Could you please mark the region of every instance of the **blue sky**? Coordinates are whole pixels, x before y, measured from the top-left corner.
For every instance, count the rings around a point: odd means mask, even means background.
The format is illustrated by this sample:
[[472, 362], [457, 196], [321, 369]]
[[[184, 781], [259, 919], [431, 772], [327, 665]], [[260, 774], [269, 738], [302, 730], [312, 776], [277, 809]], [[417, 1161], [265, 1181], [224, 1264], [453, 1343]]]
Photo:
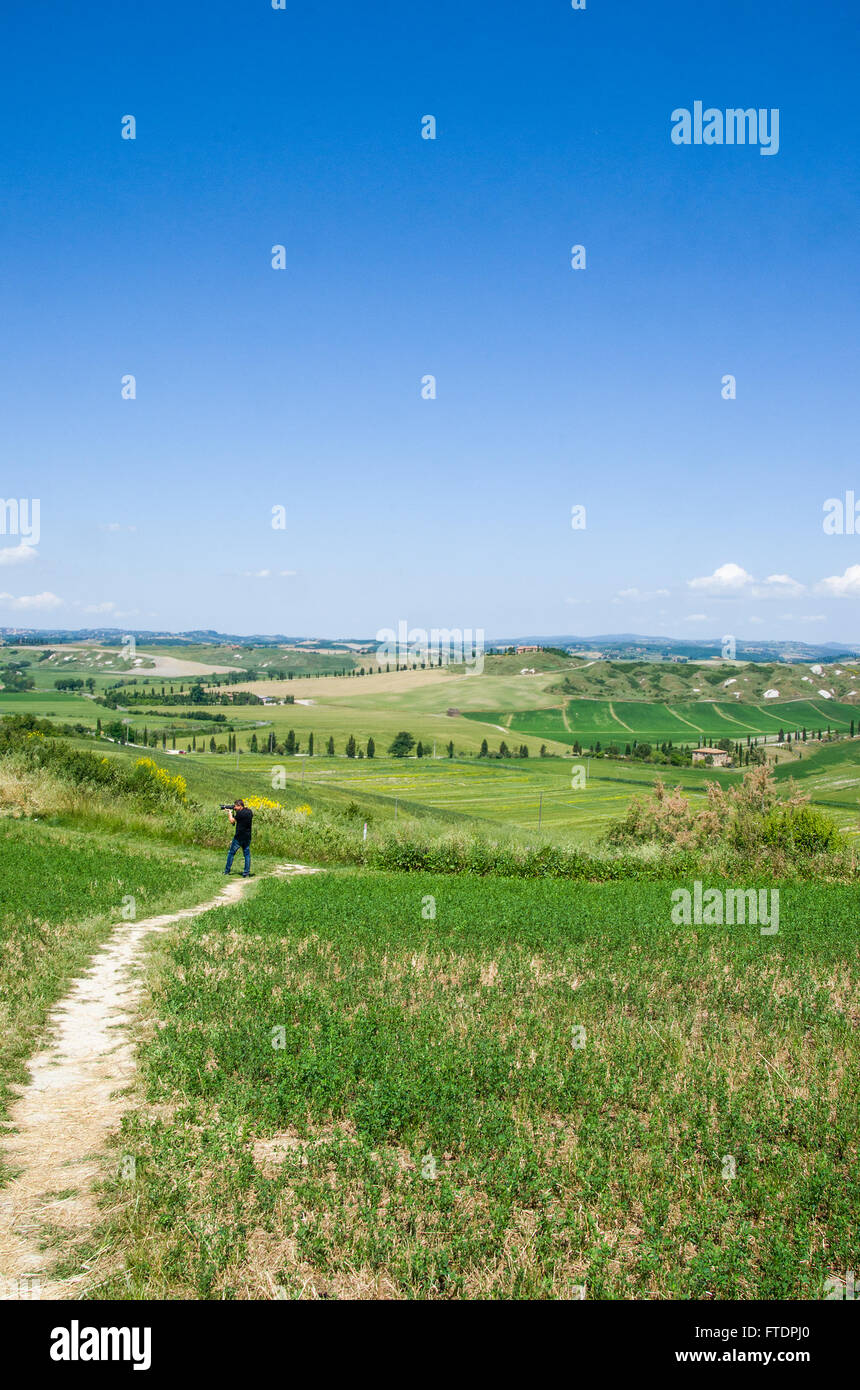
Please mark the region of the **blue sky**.
[[[823, 502], [860, 488], [857, 441], [857, 13], [850, 3], [609, 3], [433, 3], [242, 3], [40, 6], [7, 0], [2, 23], [0, 234], [4, 355], [0, 399], [3, 498], [40, 498], [39, 544], [0, 534], [0, 625], [189, 628], [363, 637], [392, 625], [581, 634], [610, 631], [860, 641], [860, 534], [825, 535]], [[780, 151], [767, 158], [754, 146], [672, 144], [670, 113], [694, 104], [780, 110]], [[586, 270], [570, 269], [571, 245], [586, 245]], [[436, 116], [437, 140], [421, 140], [421, 117]], [[587, 507], [585, 530], [570, 528], [572, 505]], [[136, 376], [136, 400], [121, 399], [121, 378]], [[286, 270], [271, 269], [273, 245], [286, 246]], [[436, 376], [437, 399], [421, 399], [424, 375]], [[124, 115], [136, 117], [136, 140], [120, 138]], [[736, 400], [721, 397], [723, 375], [736, 376]], [[285, 529], [271, 528], [272, 507], [286, 507]]]

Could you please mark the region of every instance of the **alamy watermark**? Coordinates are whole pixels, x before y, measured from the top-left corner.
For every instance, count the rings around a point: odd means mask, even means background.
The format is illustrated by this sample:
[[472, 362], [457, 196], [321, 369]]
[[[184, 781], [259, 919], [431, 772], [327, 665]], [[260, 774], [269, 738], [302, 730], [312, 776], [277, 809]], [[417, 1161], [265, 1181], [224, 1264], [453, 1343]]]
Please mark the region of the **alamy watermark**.
[[674, 889], [671, 895], [672, 906], [671, 919], [675, 925], [759, 925], [761, 935], [774, 935], [779, 933], [779, 889], [704, 889], [701, 881], [695, 880], [692, 893], [684, 888]]
[[846, 490], [844, 498], [829, 498], [822, 504], [825, 515], [822, 525], [824, 533], [830, 535], [849, 535], [860, 534], [860, 501], [855, 500], [854, 490]]
[[406, 620], [398, 620], [397, 629], [382, 628], [377, 631], [377, 660], [380, 666], [407, 667], [419, 665], [432, 666], [443, 666], [451, 664], [463, 664], [471, 672], [481, 674], [484, 668], [485, 636], [483, 629], [436, 629], [410, 628]]
[[860, 1283], [855, 1285], [855, 1274], [854, 1270], [847, 1270], [844, 1281], [839, 1275], [826, 1279], [824, 1287], [826, 1300], [846, 1300], [851, 1301], [860, 1300]]
[[17, 536], [24, 547], [37, 546], [40, 540], [40, 499], [13, 499], [0, 499], [0, 535]]
[[39, 1274], [25, 1274], [9, 1278], [0, 1276], [0, 1301], [18, 1301], [23, 1300], [36, 1301], [40, 1299], [41, 1280]]
[[672, 129], [669, 137], [677, 145], [758, 145], [760, 155], [775, 155], [779, 150], [779, 108], [729, 108], [724, 111], [714, 107], [704, 108], [702, 100], [695, 100], [692, 108], [676, 108], [671, 114]]

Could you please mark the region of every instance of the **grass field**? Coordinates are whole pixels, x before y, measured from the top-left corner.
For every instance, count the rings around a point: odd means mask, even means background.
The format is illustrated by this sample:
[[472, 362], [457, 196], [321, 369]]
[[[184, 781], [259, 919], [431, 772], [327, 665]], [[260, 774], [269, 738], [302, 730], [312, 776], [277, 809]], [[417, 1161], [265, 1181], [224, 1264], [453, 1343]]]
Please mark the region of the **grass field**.
[[106, 713], [85, 697], [67, 692], [48, 691], [8, 692], [0, 689], [0, 716], [30, 713], [39, 718], [53, 717], [59, 722], [80, 722], [94, 727], [97, 717]]
[[106, 647], [94, 642], [50, 647], [17, 647], [10, 645], [0, 648], [0, 664], [24, 664], [27, 676], [35, 681], [36, 689], [53, 689], [55, 680], [65, 677], [92, 678], [97, 691], [120, 680], [187, 682], [190, 678], [206, 679], [208, 672], [246, 672], [248, 676], [265, 675], [276, 670], [295, 675], [349, 670], [358, 663], [352, 653], [314, 652], [268, 646], [242, 646], [238, 648], [222, 644], [178, 644], [158, 643], [146, 649], [139, 647], [133, 657], [120, 644]]
[[551, 670], [525, 676], [515, 673], [456, 674], [444, 669], [327, 679], [253, 683], [247, 689], [279, 699], [289, 692], [304, 703], [270, 706], [254, 713], [271, 721], [280, 738], [292, 727], [303, 742], [312, 731], [317, 741], [333, 736], [339, 751], [351, 733], [362, 743], [371, 735], [382, 752], [399, 729], [406, 728], [426, 744], [441, 746], [452, 740], [458, 752], [477, 752], [484, 739], [495, 749], [503, 736], [509, 744], [525, 742], [532, 756], [545, 744], [550, 752], [562, 752], [576, 741], [583, 744], [642, 741], [680, 745], [724, 738], [745, 741], [748, 736], [775, 738], [780, 729], [827, 729], [846, 733], [859, 716], [855, 705], [843, 701], [797, 699], [752, 703], [736, 700], [729, 694], [719, 700], [702, 697], [665, 703], [646, 699], [566, 698], [558, 692], [558, 672]]
[[[584, 758], [580, 760], [542, 759], [489, 761], [376, 759], [369, 761], [314, 759], [306, 764], [303, 786], [306, 796], [317, 789], [338, 788], [348, 790], [356, 797], [383, 797], [409, 807], [420, 806], [537, 835], [540, 830], [546, 839], [576, 842], [596, 837], [609, 821], [621, 815], [632, 795], [649, 793], [655, 781], [655, 769]], [[701, 770], [672, 769], [672, 781], [682, 784], [693, 797], [704, 797], [707, 778]], [[585, 787], [572, 786], [573, 767], [585, 773]], [[723, 780], [726, 774], [712, 774], [710, 780]], [[292, 780], [300, 774], [288, 768]]]
[[856, 827], [860, 805], [860, 745], [856, 740], [823, 747], [818, 752], [798, 763], [790, 759], [777, 767], [775, 774], [779, 782], [793, 777], [802, 792], [810, 796], [813, 801], [827, 809], [839, 823], [845, 826], [847, 817], [852, 825]]
[[[395, 735], [405, 727], [431, 751], [443, 752], [451, 741], [458, 755], [476, 754], [485, 740], [494, 751], [503, 738], [514, 749], [524, 742], [533, 758], [544, 744], [550, 753], [566, 753], [577, 740], [583, 745], [640, 742], [684, 744], [727, 738], [744, 742], [749, 737], [776, 739], [779, 730], [830, 728], [845, 733], [858, 718], [856, 706], [843, 700], [736, 701], [725, 687], [709, 684], [708, 675], [725, 673], [660, 665], [637, 663], [572, 664], [573, 674], [563, 678], [600, 693], [615, 687], [625, 693], [616, 698], [565, 696], [561, 691], [558, 664], [525, 676], [510, 665], [524, 658], [489, 658], [482, 674], [447, 669], [377, 672], [371, 675], [296, 676], [291, 680], [259, 680], [235, 687], [277, 700], [292, 696], [295, 703], [230, 707], [200, 705], [199, 712], [222, 716], [239, 731], [241, 747], [247, 748], [251, 732], [272, 729], [281, 743], [292, 728], [304, 750], [312, 733], [319, 753], [332, 737], [340, 754], [351, 735], [364, 747], [372, 736], [378, 755], [384, 754]], [[206, 720], [192, 721], [187, 708], [159, 706], [160, 686], [178, 688], [182, 681], [159, 676], [148, 683], [156, 686], [155, 702], [148, 707], [132, 705], [111, 712], [77, 695], [40, 690], [27, 694], [0, 693], [0, 713], [27, 711], [52, 716], [59, 722], [129, 720], [140, 733], [145, 725], [152, 734], [180, 727], [179, 746], [188, 744], [194, 731], [201, 738], [223, 738], [223, 729]], [[643, 695], [657, 683], [677, 687], [680, 698], [664, 701], [624, 695], [644, 683]], [[801, 688], [803, 667], [774, 672], [784, 688]], [[736, 681], [764, 684], [758, 668], [724, 667], [739, 672]], [[196, 658], [231, 655], [232, 648], [187, 648]], [[840, 667], [841, 676], [815, 677], [836, 684], [854, 681], [854, 674]], [[272, 656], [271, 649], [258, 649], [247, 660], [261, 661]], [[140, 688], [148, 682], [142, 671]]]
[[335, 672], [361, 665], [362, 661], [349, 652], [312, 651], [279, 646], [242, 644], [236, 647], [226, 644], [178, 644], [158, 643], [145, 654], [157, 658], [169, 657], [175, 660], [199, 662], [203, 665], [227, 666], [265, 676], [272, 669], [296, 674]]
[[22, 1062], [34, 1049], [48, 1009], [62, 995], [70, 978], [81, 970], [114, 923], [122, 920], [131, 898], [137, 919], [167, 907], [200, 900], [214, 880], [214, 856], [195, 849], [176, 850], [118, 836], [6, 819], [0, 821], [0, 1113], [4, 1114], [10, 1082], [23, 1080]]
[[[703, 663], [641, 662], [601, 660], [583, 665], [565, 674], [562, 689], [568, 694], [578, 697], [643, 701], [649, 700], [673, 704], [698, 699], [725, 699], [730, 703], [761, 704], [766, 690], [777, 689], [781, 700], [814, 698], [820, 690], [827, 690], [835, 701], [857, 699], [858, 663], [835, 662], [814, 670], [812, 665], [734, 661], [714, 661]], [[737, 702], [734, 692], [741, 692]]]
[[[371, 823], [391, 820], [396, 814], [419, 812], [520, 833], [525, 837], [575, 843], [594, 840], [609, 822], [622, 814], [632, 795], [648, 794], [660, 774], [695, 798], [704, 798], [708, 781], [728, 782], [735, 774], [709, 769], [663, 769], [645, 765], [593, 759], [532, 758], [504, 760], [376, 757], [370, 760], [323, 756], [293, 758], [274, 755], [166, 755], [156, 749], [150, 756], [172, 773], [181, 770], [191, 795], [209, 806], [238, 795], [261, 795], [294, 805], [305, 802], [314, 807], [341, 807], [351, 802], [365, 807]], [[141, 750], [105, 745], [105, 756], [127, 759], [141, 756]], [[575, 788], [572, 783], [573, 768], [585, 774], [585, 786]]]
[[135, 1180], [108, 1183], [106, 1222], [83, 1255], [105, 1270], [98, 1297], [274, 1298], [566, 1298], [584, 1284], [588, 1298], [821, 1298], [823, 1281], [856, 1261], [859, 976], [854, 889], [785, 887], [779, 935], [766, 938], [747, 928], [677, 928], [670, 921], [669, 885], [578, 886], [343, 873], [260, 887], [253, 899], [184, 924], [157, 945], [138, 1105], [125, 1122], [115, 1153], [136, 1159]]
[[[291, 804], [342, 806], [352, 801], [367, 807], [371, 822], [393, 818], [396, 801], [401, 813], [417, 811], [511, 830], [524, 837], [579, 844], [594, 843], [613, 820], [622, 816], [632, 796], [650, 794], [657, 779], [681, 788], [694, 800], [705, 801], [708, 782], [732, 785], [739, 773], [708, 768], [676, 768], [584, 756], [494, 760], [436, 757], [349, 759], [342, 755], [291, 758], [274, 755], [166, 755], [157, 750], [150, 756], [171, 772], [181, 771], [194, 798], [211, 805], [237, 795], [263, 795]], [[786, 784], [792, 776], [815, 803], [825, 806], [838, 824], [851, 834], [858, 833], [860, 786], [860, 740], [792, 753], [780, 752], [775, 768], [778, 779]], [[142, 751], [102, 744], [106, 756], [135, 759]], [[273, 785], [273, 772], [283, 768], [284, 785]], [[584, 786], [573, 785], [573, 770], [584, 775]]]
[[847, 733], [852, 723], [859, 725], [856, 707], [833, 701], [785, 701], [769, 706], [720, 701], [692, 701], [669, 704], [641, 701], [571, 699], [561, 708], [534, 710], [488, 712], [480, 717], [486, 722], [503, 725], [512, 732], [564, 744], [617, 743], [622, 746], [635, 740], [659, 743], [671, 740], [676, 746], [706, 739], [715, 741], [726, 738], [744, 743], [748, 736], [777, 736], [781, 727], [784, 731], [830, 729]]
[[[595, 883], [597, 859], [576, 880], [488, 877], [479, 855], [474, 874], [387, 873], [335, 867], [313, 878], [258, 882], [249, 899], [149, 937], [152, 987], [138, 1031], [140, 1081], [105, 1174], [99, 1223], [63, 1233], [47, 1206], [43, 1237], [58, 1262], [56, 1277], [82, 1277], [95, 1298], [568, 1298], [582, 1285], [591, 1299], [820, 1298], [825, 1279], [855, 1265], [859, 996], [854, 868], [846, 855], [845, 883], [780, 883], [780, 933], [765, 938], [754, 928], [677, 928], [670, 919], [675, 870], [630, 857], [616, 883]], [[229, 830], [217, 803], [256, 793], [311, 814], [258, 820], [253, 863], [258, 874], [288, 858], [336, 865], [450, 832], [437, 863], [479, 833], [503, 846], [589, 845], [660, 777], [702, 802], [708, 782], [735, 785], [738, 773], [569, 756], [507, 760], [153, 753], [203, 809], [161, 808], [56, 791], [48, 770], [30, 777], [29, 817], [0, 820], [4, 867], [0, 871], [0, 1108], [42, 1035], [46, 1017], [133, 898], [135, 919], [209, 898], [219, 886]], [[860, 740], [843, 741], [775, 765], [856, 834]], [[439, 698], [432, 681], [386, 691], [401, 728], [404, 700]], [[6, 758], [2, 805], [12, 812], [25, 784], [16, 754]], [[79, 738], [76, 747], [134, 763], [142, 750]], [[570, 783], [574, 766], [586, 772], [581, 790]]]

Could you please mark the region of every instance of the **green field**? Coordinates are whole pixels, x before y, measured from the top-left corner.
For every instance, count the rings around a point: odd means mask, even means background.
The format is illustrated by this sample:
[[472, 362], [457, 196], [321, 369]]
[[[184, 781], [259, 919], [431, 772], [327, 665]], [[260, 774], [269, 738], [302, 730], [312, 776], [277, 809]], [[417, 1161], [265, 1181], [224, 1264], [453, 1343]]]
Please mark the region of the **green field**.
[[80, 722], [93, 726], [98, 716], [105, 713], [90, 700], [77, 694], [53, 691], [8, 692], [0, 689], [0, 716], [27, 713], [31, 713], [40, 718], [53, 717], [59, 722]]
[[[848, 702], [796, 699], [769, 703], [692, 698], [665, 703], [639, 698], [603, 699], [559, 696], [559, 657], [535, 675], [520, 675], [516, 658], [490, 658], [483, 674], [437, 670], [252, 682], [247, 689], [280, 701], [292, 694], [297, 702], [244, 706], [201, 706], [201, 712], [226, 716], [223, 723], [192, 719], [189, 708], [159, 706], [160, 689], [190, 687], [190, 681], [157, 677], [155, 703], [109, 710], [77, 695], [54, 693], [0, 694], [0, 711], [51, 714], [59, 722], [127, 721], [140, 739], [145, 727], [160, 740], [153, 757], [174, 772], [180, 763], [192, 794], [208, 805], [235, 794], [278, 795], [272, 770], [283, 765], [290, 787], [312, 803], [343, 805], [353, 797], [367, 805], [371, 825], [405, 811], [497, 828], [531, 840], [539, 834], [558, 843], [593, 843], [638, 792], [647, 792], [660, 777], [702, 799], [708, 781], [737, 775], [584, 758], [586, 786], [571, 783], [572, 744], [626, 747], [634, 742], [680, 746], [721, 739], [775, 741], [780, 728], [847, 732], [857, 712]], [[740, 666], [708, 669], [636, 663], [573, 664], [568, 681], [618, 687], [622, 692], [638, 685], [673, 684], [680, 693], [714, 689], [714, 680], [765, 681], [761, 673]], [[820, 763], [818, 743], [779, 749], [777, 769], [789, 767], [844, 828], [856, 834], [858, 788], [854, 779], [858, 744], [839, 745], [847, 767], [839, 775]], [[314, 734], [315, 758], [249, 753], [252, 733], [262, 747], [271, 730], [281, 743], [293, 729], [302, 754]], [[427, 757], [402, 760], [387, 757], [387, 747], [401, 728], [422, 741]], [[513, 752], [525, 743], [530, 758], [501, 761], [477, 759], [484, 740], [496, 752], [503, 738]], [[350, 735], [364, 752], [371, 737], [377, 746], [375, 759], [348, 759], [343, 755]], [[236, 730], [241, 757], [209, 752], [211, 737], [223, 748], [230, 729]], [[161, 753], [161, 734], [183, 751], [195, 738], [199, 752], [180, 758]], [[225, 655], [222, 648], [158, 649], [200, 659]], [[99, 746], [108, 756], [139, 757], [148, 749], [122, 749], [103, 740]], [[800, 667], [770, 673], [797, 688], [805, 679]], [[334, 739], [336, 757], [325, 756], [329, 737]], [[448, 743], [454, 744], [455, 758], [447, 758]], [[542, 745], [554, 756], [539, 758]]]
[[693, 744], [701, 740], [728, 739], [745, 742], [748, 736], [774, 738], [782, 727], [783, 731], [827, 729], [848, 733], [852, 720], [857, 728], [859, 714], [854, 706], [832, 701], [786, 701], [767, 706], [731, 702], [688, 701], [669, 704], [641, 701], [570, 699], [560, 708], [510, 712], [498, 710], [477, 716], [469, 712], [468, 719], [481, 718], [484, 723], [502, 724], [512, 732], [565, 744], [617, 743], [622, 746], [635, 740], [659, 744], [670, 741], [676, 746]]
[[[504, 760], [376, 757], [372, 760], [322, 756], [293, 758], [244, 754], [237, 756], [198, 754], [172, 756], [155, 749], [149, 755], [172, 774], [178, 771], [186, 778], [190, 795], [210, 806], [236, 795], [263, 795], [289, 804], [305, 803], [323, 808], [355, 803], [366, 807], [371, 826], [406, 814], [422, 813], [461, 823], [471, 822], [533, 839], [541, 838], [560, 843], [592, 842], [624, 809], [633, 795], [650, 793], [659, 774], [697, 799], [704, 799], [708, 781], [729, 781], [735, 774], [703, 768], [662, 769], [631, 762], [591, 759], [534, 758]], [[142, 751], [106, 745], [105, 756], [127, 759], [142, 756]], [[574, 767], [585, 774], [584, 788], [572, 785]]]
[[565, 694], [577, 697], [659, 702], [672, 704], [699, 699], [719, 699], [729, 703], [762, 704], [766, 690], [777, 689], [780, 701], [814, 698], [824, 688], [838, 702], [857, 698], [858, 662], [831, 663], [815, 672], [810, 664], [758, 663], [738, 661], [715, 661], [692, 663], [616, 661], [602, 660], [585, 664], [565, 673], [560, 689]]
[[[396, 804], [401, 814], [419, 812], [461, 822], [470, 820], [531, 839], [541, 836], [557, 843], [592, 844], [625, 810], [632, 796], [649, 794], [657, 780], [682, 788], [687, 796], [704, 803], [709, 782], [732, 784], [740, 774], [711, 768], [676, 768], [587, 756], [494, 760], [446, 757], [349, 759], [344, 756], [285, 757], [276, 755], [166, 755], [158, 749], [149, 753], [159, 765], [186, 778], [191, 796], [210, 806], [234, 795], [263, 795], [292, 805], [302, 801], [323, 807], [355, 801], [367, 807], [371, 822], [393, 818]], [[774, 772], [782, 782], [794, 777], [813, 801], [826, 807], [837, 823], [852, 835], [860, 832], [860, 740], [826, 746], [779, 752]], [[126, 759], [142, 756], [143, 750], [101, 744], [106, 756]], [[585, 778], [584, 786], [574, 785], [573, 771]]]
[[853, 741], [823, 747], [813, 756], [806, 758], [799, 764], [793, 760], [787, 760], [776, 768], [775, 774], [779, 783], [793, 777], [799, 790], [810, 796], [814, 802], [826, 808], [841, 825], [856, 827], [860, 805], [860, 743]]
[[[540, 827], [544, 837], [562, 842], [590, 840], [622, 813], [632, 795], [650, 792], [655, 780], [655, 769], [586, 758], [572, 762], [559, 759], [542, 759], [489, 761], [376, 759], [369, 761], [317, 758], [306, 763], [304, 776], [288, 767], [291, 787], [298, 778], [306, 794], [335, 787], [349, 791], [356, 797], [385, 797], [390, 806], [396, 798], [402, 807], [421, 807], [510, 828], [536, 836]], [[687, 769], [671, 770], [673, 784], [682, 784], [691, 796], [704, 798], [707, 780], [723, 780], [727, 774]], [[581, 790], [571, 786], [574, 766], [585, 773], [585, 785]]]
[[[281, 743], [292, 728], [304, 750], [313, 732], [318, 752], [331, 736], [340, 754], [351, 735], [364, 747], [372, 736], [381, 755], [399, 730], [406, 728], [431, 751], [443, 752], [452, 741], [457, 755], [477, 754], [484, 740], [495, 750], [503, 737], [515, 750], [522, 741], [534, 757], [544, 743], [550, 753], [562, 753], [574, 745], [644, 742], [686, 745], [726, 738], [743, 742], [749, 737], [775, 740], [780, 728], [847, 732], [858, 717], [855, 705], [843, 699], [735, 700], [723, 681], [734, 680], [738, 689], [766, 687], [765, 673], [785, 691], [798, 691], [809, 679], [802, 667], [758, 668], [747, 666], [684, 667], [661, 663], [582, 663], [546, 657], [547, 668], [525, 676], [514, 667], [525, 658], [488, 658], [482, 674], [452, 669], [389, 673], [313, 676], [296, 671], [292, 680], [256, 679], [243, 688], [279, 703], [247, 706], [200, 705], [199, 712], [226, 716], [224, 723], [240, 731], [244, 749], [251, 731], [272, 729]], [[109, 710], [79, 696], [39, 689], [27, 696], [0, 692], [0, 712], [28, 710], [63, 721], [126, 720], [140, 733], [180, 730], [179, 746], [189, 744], [191, 733], [222, 739], [222, 733], [207, 721], [191, 719], [189, 708], [160, 703], [160, 693], [190, 689], [190, 677], [151, 676], [139, 671], [136, 689], [155, 689], [152, 703]], [[152, 658], [232, 664], [233, 648], [216, 646], [158, 647]], [[276, 659], [271, 648], [243, 649], [243, 661], [265, 678], [265, 663]], [[851, 693], [856, 674], [839, 666], [839, 673], [815, 678]], [[77, 654], [63, 673], [95, 668], [98, 651]], [[43, 686], [57, 673], [36, 662], [28, 671]], [[657, 687], [678, 692], [672, 699], [647, 699], [648, 691]], [[565, 695], [562, 686], [573, 684], [592, 695]], [[96, 673], [97, 692], [114, 676]], [[314, 654], [296, 653], [299, 665]], [[337, 654], [323, 653], [327, 662], [338, 661]], [[281, 703], [289, 694], [295, 703]]]
[[0, 819], [0, 1099], [0, 1117], [5, 1113], [10, 1082], [23, 1080], [22, 1062], [35, 1048], [48, 1009], [63, 994], [70, 978], [84, 968], [88, 959], [133, 900], [138, 919], [171, 905], [199, 901], [213, 881], [213, 856], [192, 848], [179, 851], [138, 839], [86, 830]]
[[135, 1182], [111, 1181], [106, 1198], [111, 1213], [88, 1246], [124, 1266], [98, 1290], [107, 1298], [568, 1298], [583, 1284], [589, 1299], [819, 1299], [826, 1278], [851, 1266], [857, 1250], [858, 942], [853, 888], [786, 887], [777, 937], [746, 928], [679, 929], [670, 922], [670, 885], [579, 885], [342, 873], [261, 886], [253, 899], [182, 925], [157, 945], [138, 1099], [115, 1148], [136, 1160]]
[[[739, 772], [570, 755], [519, 758], [419, 757], [152, 752], [156, 765], [186, 780], [191, 802], [139, 799], [111, 764], [135, 765], [144, 750], [80, 736], [71, 742], [83, 759], [20, 732], [0, 759], [2, 871], [0, 1104], [44, 1035], [46, 1017], [134, 897], [135, 918], [209, 898], [220, 884], [229, 828], [219, 802], [256, 794], [285, 806], [257, 812], [254, 871], [297, 860], [329, 866], [318, 877], [253, 883], [247, 899], [149, 938], [151, 988], [136, 1035], [141, 1072], [112, 1155], [101, 1157], [98, 1213], [84, 1229], [53, 1223], [54, 1197], [76, 1203], [58, 1168], [35, 1223], [61, 1277], [95, 1298], [567, 1298], [582, 1286], [590, 1299], [819, 1298], [826, 1279], [849, 1267], [856, 1228], [857, 999], [856, 865], [842, 848], [815, 882], [781, 881], [779, 933], [766, 938], [755, 928], [681, 928], [671, 921], [672, 890], [708, 873], [650, 853], [585, 854], [635, 797], [664, 779], [703, 806], [709, 783], [737, 787]], [[780, 751], [775, 775], [787, 794], [790, 778], [856, 836], [860, 739]], [[492, 711], [446, 713], [450, 676], [413, 682], [382, 678], [375, 699], [396, 730], [438, 717], [481, 738]], [[318, 721], [323, 710], [352, 732], [361, 713], [379, 719], [364, 677], [308, 683], [315, 705], [250, 708], [282, 736], [298, 709]], [[485, 698], [471, 677], [459, 685], [462, 705]]]

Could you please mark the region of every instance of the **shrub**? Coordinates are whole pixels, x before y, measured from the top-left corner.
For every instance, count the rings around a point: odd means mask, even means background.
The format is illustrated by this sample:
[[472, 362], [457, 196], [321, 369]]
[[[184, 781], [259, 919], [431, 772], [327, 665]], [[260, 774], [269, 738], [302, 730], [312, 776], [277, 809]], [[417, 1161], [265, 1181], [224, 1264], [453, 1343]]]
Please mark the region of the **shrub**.
[[103, 790], [112, 794], [127, 797], [147, 809], [168, 809], [186, 804], [187, 794], [185, 779], [181, 776], [172, 776], [148, 758], [139, 759], [133, 768], [116, 760], [85, 750], [77, 749], [62, 740], [48, 738], [42, 730], [18, 725], [8, 725], [4, 722], [0, 736], [0, 752], [18, 754], [30, 768], [40, 768], [61, 782], [88, 792]]
[[187, 785], [185, 779], [179, 774], [171, 776], [167, 771], [161, 768], [150, 758], [137, 759], [134, 770], [130, 778], [132, 788], [141, 800], [157, 806], [169, 802], [184, 804], [187, 799]]
[[747, 771], [741, 784], [727, 789], [713, 782], [707, 785], [707, 807], [698, 810], [678, 787], [669, 792], [663, 782], [656, 782], [652, 798], [634, 798], [622, 819], [610, 828], [605, 838], [610, 845], [655, 844], [665, 850], [698, 851], [711, 856], [732, 853], [752, 862], [769, 861], [771, 867], [785, 868], [785, 856], [807, 856], [838, 853], [843, 847], [838, 827], [828, 815], [811, 806], [790, 782], [788, 800], [780, 801], [772, 772], [765, 765]]
[[839, 847], [840, 836], [838, 827], [831, 817], [824, 812], [809, 805], [781, 805], [771, 809], [763, 822], [762, 837], [766, 843], [787, 852], [795, 852], [808, 855], [829, 852]]

